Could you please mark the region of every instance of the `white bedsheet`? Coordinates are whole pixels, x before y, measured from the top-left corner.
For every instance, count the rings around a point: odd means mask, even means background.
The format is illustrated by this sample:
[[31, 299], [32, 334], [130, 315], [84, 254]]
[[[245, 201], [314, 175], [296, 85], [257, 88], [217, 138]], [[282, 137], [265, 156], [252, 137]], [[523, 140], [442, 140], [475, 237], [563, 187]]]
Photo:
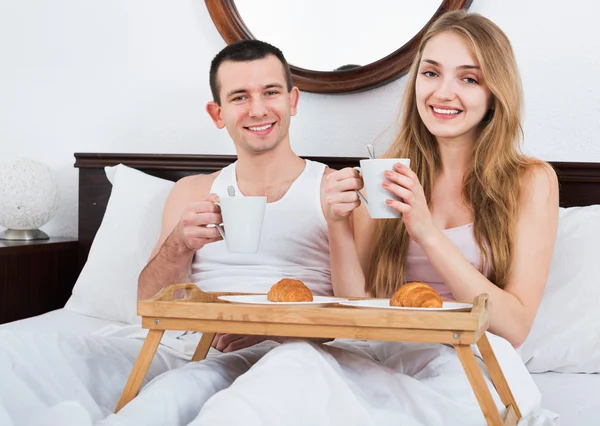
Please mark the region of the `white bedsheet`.
[[[269, 353], [229, 388], [218, 393], [206, 403], [199, 416], [190, 426], [215, 425], [276, 426], [284, 419], [287, 426], [318, 424], [324, 426], [425, 426], [429, 425], [466, 426], [484, 425], [485, 421], [458, 359], [452, 348], [441, 345], [407, 343], [369, 342], [370, 350], [365, 350], [368, 356], [332, 348], [326, 349], [304, 343], [296, 343], [280, 346]], [[524, 417], [518, 426], [544, 426], [555, 425], [556, 415], [539, 407], [540, 396], [517, 354], [506, 341], [488, 334], [492, 346]], [[497, 404], [501, 407], [501, 403], [489, 380], [488, 385]], [[372, 362], [369, 357], [376, 358], [378, 362]]]
[[600, 374], [571, 374], [548, 372], [531, 375], [542, 394], [542, 405], [546, 408], [559, 414], [561, 426], [595, 426], [600, 425]]
[[[132, 326], [94, 318], [61, 309], [38, 316], [0, 326], [0, 426], [73, 425], [82, 426], [92, 421], [97, 421], [112, 413], [141, 348], [146, 331], [137, 326]], [[166, 371], [187, 363], [187, 355], [161, 344], [149, 370], [145, 383]], [[170, 346], [188, 351], [195, 346], [196, 336], [181, 342], [176, 337], [164, 338], [165, 342], [176, 342]]]
[[[189, 364], [182, 369], [166, 373], [152, 383], [123, 411], [98, 424], [105, 426], [223, 425], [267, 426], [271, 425], [370, 426], [398, 425], [409, 426], [483, 426], [485, 421], [462, 368], [453, 350], [444, 345], [337, 341], [327, 347], [298, 342], [276, 346], [228, 388], [222, 386], [220, 377], [228, 366], [219, 358], [210, 360], [210, 369], [203, 368], [200, 363]], [[554, 414], [539, 407], [540, 395], [518, 356], [506, 341], [490, 336], [492, 345], [525, 418], [520, 422], [519, 426], [545, 426], [556, 425]], [[495, 402], [500, 405], [499, 399], [488, 380]], [[80, 422], [66, 425], [89, 426], [92, 422]], [[214, 395], [207, 395], [206, 389], [212, 386]], [[233, 353], [231, 359], [242, 357]]]
[[[276, 413], [272, 407], [290, 410], [310, 405], [318, 424], [339, 425], [384, 425], [386, 420], [392, 424], [414, 425], [436, 424], [479, 424], [477, 419], [481, 414], [461, 368], [451, 350], [438, 352], [422, 347], [416, 351], [402, 344], [386, 345], [363, 351], [387, 360], [385, 369], [370, 369], [369, 359], [357, 360], [356, 355], [333, 348], [328, 350], [302, 343], [285, 345], [266, 356], [230, 388], [209, 399], [195, 424], [235, 424], [254, 425], [281, 424], [277, 414], [273, 424], [269, 419]], [[140, 349], [145, 332], [136, 326], [125, 326], [60, 310], [38, 317], [0, 326], [0, 426], [88, 426], [96, 423], [111, 413]], [[529, 411], [529, 415], [519, 426], [555, 425], [552, 413], [537, 408], [539, 393], [527, 383], [528, 374], [516, 358], [506, 354], [506, 344], [494, 347], [521, 406]], [[148, 380], [183, 363], [195, 346], [198, 336], [189, 339], [166, 338], [151, 368]], [[157, 401], [140, 404], [140, 415], [120, 424], [118, 416], [112, 416], [119, 425], [148, 425]], [[560, 413], [559, 390], [545, 392], [544, 407]], [[564, 410], [561, 425], [571, 426], [570, 419], [579, 419], [579, 408], [567, 414]], [[160, 408], [176, 420], [181, 413], [169, 406]], [[301, 405], [289, 405], [289, 395], [301, 396]], [[163, 396], [178, 390], [172, 380], [165, 380], [169, 385]], [[298, 414], [290, 424], [306, 424]], [[285, 379], [285, 371], [293, 375], [287, 379], [296, 387], [291, 389]], [[402, 378], [392, 378], [394, 371], [406, 373]], [[545, 374], [535, 378], [544, 388]], [[405, 352], [395, 357], [389, 348]], [[226, 408], [227, 419], [218, 413]], [[144, 401], [143, 392], [136, 400]], [[426, 359], [433, 352], [436, 359]], [[444, 423], [434, 420], [446, 417]], [[470, 422], [463, 422], [465, 414]], [[345, 416], [338, 415], [344, 409]]]
[[121, 323], [92, 317], [72, 312], [65, 309], [58, 309], [53, 311], [37, 316], [16, 321], [0, 325], [0, 330], [23, 331], [46, 333], [58, 333], [77, 334], [79, 335], [92, 333], [108, 325], [125, 325]]

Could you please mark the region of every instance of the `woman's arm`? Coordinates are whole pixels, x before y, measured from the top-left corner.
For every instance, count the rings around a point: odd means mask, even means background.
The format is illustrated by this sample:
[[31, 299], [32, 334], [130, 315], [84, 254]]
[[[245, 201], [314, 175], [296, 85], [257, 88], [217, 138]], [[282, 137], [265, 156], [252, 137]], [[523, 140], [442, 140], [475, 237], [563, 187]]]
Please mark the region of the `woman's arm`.
[[355, 191], [362, 188], [362, 181], [354, 169], [348, 168], [338, 171], [327, 169], [321, 188], [321, 201], [323, 210], [328, 226], [331, 274], [334, 296], [365, 296], [365, 279], [354, 240], [354, 216], [358, 210], [363, 210], [364, 208], [356, 208], [361, 204]]
[[511, 275], [503, 290], [492, 283], [467, 261], [449, 239], [439, 231], [435, 232], [418, 242], [421, 246], [433, 266], [458, 300], [472, 300], [479, 294], [488, 292], [492, 306], [490, 325], [490, 331], [506, 339], [515, 347], [520, 346], [528, 335], [531, 328], [544, 291], [556, 238], [558, 222], [558, 185], [555, 172], [548, 166], [531, 168], [523, 177], [521, 184], [521, 191], [515, 237]]

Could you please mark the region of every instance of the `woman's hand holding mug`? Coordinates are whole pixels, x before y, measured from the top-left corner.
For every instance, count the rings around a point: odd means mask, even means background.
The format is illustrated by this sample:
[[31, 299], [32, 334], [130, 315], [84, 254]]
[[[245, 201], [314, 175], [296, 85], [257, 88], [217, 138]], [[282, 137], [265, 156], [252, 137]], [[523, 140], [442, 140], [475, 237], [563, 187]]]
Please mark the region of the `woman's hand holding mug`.
[[424, 192], [423, 188], [417, 176], [410, 168], [403, 164], [398, 163], [394, 165], [393, 170], [388, 170], [383, 173], [386, 179], [381, 186], [395, 196], [394, 199], [387, 199], [386, 204], [401, 213], [401, 217], [412, 240], [418, 243], [426, 239], [436, 231]]
[[325, 183], [322, 195], [324, 202], [325, 217], [328, 223], [334, 223], [348, 220], [352, 211], [361, 204], [357, 192], [363, 188], [363, 180], [359, 173], [353, 168], [346, 168], [330, 173], [325, 177]]
[[365, 196], [359, 194], [363, 202], [366, 206], [370, 216], [374, 219], [391, 219], [400, 218], [400, 212], [389, 205], [385, 203], [390, 197], [399, 200], [394, 194], [389, 192], [382, 185], [383, 182], [388, 182], [385, 172], [394, 168], [394, 165], [399, 163], [409, 167], [411, 160], [403, 158], [382, 158], [380, 159], [366, 159], [360, 161], [360, 167], [355, 167], [360, 173], [364, 180], [365, 190]]

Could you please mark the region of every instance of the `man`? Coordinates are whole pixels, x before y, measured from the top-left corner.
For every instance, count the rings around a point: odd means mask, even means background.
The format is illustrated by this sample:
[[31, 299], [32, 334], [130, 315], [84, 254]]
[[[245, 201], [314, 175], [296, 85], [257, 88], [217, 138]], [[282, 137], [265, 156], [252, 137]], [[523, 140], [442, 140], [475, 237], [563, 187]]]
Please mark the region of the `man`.
[[[306, 187], [314, 182], [320, 184], [325, 166], [316, 163], [308, 164], [291, 150], [289, 136], [290, 117], [296, 114], [299, 92], [293, 85], [289, 67], [280, 49], [256, 40], [247, 40], [226, 47], [211, 61], [210, 82], [213, 99], [205, 108], [219, 130], [226, 128], [235, 146], [238, 158], [236, 164], [214, 174], [191, 176], [178, 181], [165, 204], [162, 235], [148, 265], [139, 277], [138, 295], [140, 299], [151, 297], [167, 284], [191, 280], [207, 291], [226, 291], [267, 292], [270, 286], [285, 276], [304, 279], [316, 294], [331, 294], [326, 226], [321, 212], [314, 211], [314, 200], [320, 188]], [[259, 254], [235, 255], [227, 252], [219, 234], [213, 225], [221, 223], [220, 209], [215, 203], [226, 187], [225, 183], [235, 186], [245, 196], [266, 196], [268, 202]], [[213, 344], [216, 349], [226, 352], [256, 343], [264, 338], [259, 336], [217, 335]], [[279, 205], [291, 186], [301, 176], [303, 188], [297, 188], [294, 199], [285, 201], [289, 208]], [[308, 205], [310, 211], [298, 222], [297, 209], [306, 210]], [[308, 195], [311, 199], [305, 200], [302, 194]]]
[[[217, 128], [227, 130], [236, 148], [237, 162], [216, 173], [182, 178], [174, 187], [165, 205], [161, 236], [148, 264], [139, 277], [138, 295], [140, 299], [151, 297], [167, 284], [192, 280], [204, 291], [232, 291], [266, 293], [275, 282], [286, 276], [304, 281], [315, 294], [332, 294], [327, 229], [320, 198], [324, 175], [329, 173], [323, 164], [303, 160], [292, 151], [289, 138], [290, 117], [296, 114], [299, 92], [292, 84], [289, 67], [283, 55], [277, 48], [258, 40], [246, 40], [227, 46], [212, 61], [209, 79], [214, 100], [207, 104], [207, 111]], [[246, 371], [276, 344], [266, 337], [223, 334], [216, 336], [212, 346], [224, 355], [209, 354], [208, 359], [164, 374], [153, 381], [131, 402], [117, 414], [106, 419], [102, 424], [142, 424], [146, 425], [187, 424], [197, 415], [205, 401], [218, 391], [225, 388]], [[240, 196], [267, 196], [267, 203], [259, 251], [251, 254], [229, 253], [215, 226], [223, 221], [217, 203], [219, 196], [225, 196], [227, 186], [233, 186]]]

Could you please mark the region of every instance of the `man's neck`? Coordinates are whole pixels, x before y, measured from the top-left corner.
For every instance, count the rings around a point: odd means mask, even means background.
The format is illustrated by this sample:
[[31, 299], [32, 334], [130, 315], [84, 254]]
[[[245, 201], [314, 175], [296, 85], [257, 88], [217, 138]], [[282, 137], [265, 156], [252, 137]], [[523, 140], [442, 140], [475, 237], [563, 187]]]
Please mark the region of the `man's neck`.
[[271, 151], [257, 154], [255, 153], [238, 153], [238, 159], [236, 167], [236, 178], [238, 186], [243, 194], [249, 196], [254, 196], [263, 195], [269, 197], [269, 201], [274, 201], [282, 197], [293, 182], [302, 172], [305, 166], [305, 161], [296, 155], [289, 146], [283, 145]]

